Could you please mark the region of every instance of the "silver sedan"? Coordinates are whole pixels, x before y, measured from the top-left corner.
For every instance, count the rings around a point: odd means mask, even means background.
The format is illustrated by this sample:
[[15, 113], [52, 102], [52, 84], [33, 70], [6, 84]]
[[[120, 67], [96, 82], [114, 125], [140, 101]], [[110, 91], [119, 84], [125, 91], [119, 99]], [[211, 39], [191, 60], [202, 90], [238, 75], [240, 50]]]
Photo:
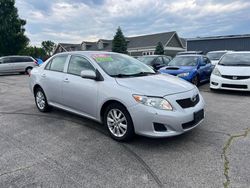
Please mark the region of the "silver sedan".
[[197, 88], [193, 85], [179, 78], [169, 75], [163, 75], [155, 72], [149, 67], [137, 60], [126, 55], [110, 52], [80, 51], [57, 54], [49, 59], [42, 66], [32, 69], [30, 77], [30, 89], [34, 95], [37, 108], [42, 112], [47, 112], [53, 106], [97, 121], [103, 123], [106, 127], [112, 138], [121, 141], [125, 141], [131, 139], [136, 134], [152, 137], [166, 137], [178, 135], [190, 130], [197, 126], [204, 118], [204, 101]]

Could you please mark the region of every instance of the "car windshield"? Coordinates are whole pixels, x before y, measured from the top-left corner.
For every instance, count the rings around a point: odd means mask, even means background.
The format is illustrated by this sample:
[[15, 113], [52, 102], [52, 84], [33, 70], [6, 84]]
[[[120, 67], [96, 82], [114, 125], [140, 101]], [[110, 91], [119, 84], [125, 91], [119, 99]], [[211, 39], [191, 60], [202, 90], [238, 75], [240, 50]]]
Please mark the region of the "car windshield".
[[197, 65], [198, 57], [196, 56], [177, 56], [173, 59], [172, 59], [168, 65], [169, 66], [195, 66]]
[[250, 66], [250, 53], [234, 53], [230, 54], [226, 54], [226, 55], [222, 57], [221, 62], [220, 60], [219, 65], [232, 66]]
[[207, 52], [207, 57], [211, 60], [218, 60], [227, 52], [209, 52], [208, 54]]
[[154, 57], [150, 56], [152, 57], [148, 56], [144, 56], [140, 57], [137, 59], [144, 63], [148, 65], [151, 65], [151, 62], [156, 58]]
[[96, 54], [92, 55], [92, 57], [105, 72], [109, 75], [113, 77], [119, 77], [138, 76], [145, 76], [153, 74], [156, 74], [154, 70], [149, 67], [138, 60], [127, 55], [119, 54]]

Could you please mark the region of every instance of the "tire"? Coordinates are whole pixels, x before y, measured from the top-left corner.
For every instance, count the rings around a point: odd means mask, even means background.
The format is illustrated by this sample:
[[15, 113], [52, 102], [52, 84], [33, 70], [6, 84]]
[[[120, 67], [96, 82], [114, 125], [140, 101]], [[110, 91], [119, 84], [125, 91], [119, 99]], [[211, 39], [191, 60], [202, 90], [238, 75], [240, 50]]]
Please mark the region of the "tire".
[[199, 86], [200, 82], [199, 77], [197, 74], [194, 78], [193, 77], [191, 81], [194, 85]]
[[50, 110], [50, 106], [48, 104], [46, 96], [43, 90], [40, 87], [36, 89], [34, 95], [35, 93], [35, 102], [37, 107], [40, 112], [48, 112]]
[[30, 67], [27, 67], [25, 70], [25, 74], [30, 74], [30, 71], [34, 68]]
[[134, 128], [131, 116], [130, 115], [126, 108], [122, 105], [118, 103], [114, 103], [110, 105], [109, 105], [105, 111], [104, 116], [104, 124], [106, 127], [110, 135], [114, 140], [121, 141], [127, 141], [131, 140], [134, 136]]

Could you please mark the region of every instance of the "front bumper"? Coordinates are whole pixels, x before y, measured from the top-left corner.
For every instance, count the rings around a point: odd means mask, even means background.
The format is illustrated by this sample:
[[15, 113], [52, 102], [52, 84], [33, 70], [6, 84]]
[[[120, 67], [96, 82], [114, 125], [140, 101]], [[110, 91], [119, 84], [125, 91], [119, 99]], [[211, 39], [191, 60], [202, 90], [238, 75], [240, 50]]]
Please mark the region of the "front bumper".
[[[192, 129], [199, 125], [203, 121], [203, 117], [200, 121], [196, 122], [187, 128], [183, 128], [183, 124], [192, 123], [194, 120], [194, 113], [204, 109], [205, 104], [203, 99], [201, 95], [199, 94], [200, 101], [193, 107], [187, 108], [183, 108], [175, 101], [181, 99], [190, 98], [194, 96], [195, 92], [198, 94], [198, 92], [196, 89], [183, 93], [171, 95], [164, 97], [170, 102], [174, 109], [173, 111], [159, 110], [152, 107], [147, 106], [139, 104], [128, 109], [132, 117], [136, 134], [145, 136], [150, 137], [169, 137], [179, 135]], [[166, 129], [165, 131], [156, 131], [154, 125], [155, 123], [164, 125]]]
[[212, 74], [210, 80], [210, 88], [215, 89], [233, 90], [238, 91], [250, 91], [250, 79], [238, 80], [227, 79], [222, 77], [218, 76]]

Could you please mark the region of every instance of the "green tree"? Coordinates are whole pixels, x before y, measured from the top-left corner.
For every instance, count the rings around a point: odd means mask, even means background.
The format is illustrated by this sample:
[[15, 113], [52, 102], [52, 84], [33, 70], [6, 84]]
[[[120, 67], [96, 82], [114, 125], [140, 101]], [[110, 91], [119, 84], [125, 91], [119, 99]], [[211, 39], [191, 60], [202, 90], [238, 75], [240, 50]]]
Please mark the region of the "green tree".
[[34, 58], [39, 58], [45, 60], [47, 59], [47, 56], [45, 50], [42, 48], [34, 46], [27, 46], [27, 47], [22, 50], [21, 50], [19, 54], [22, 55], [32, 56]]
[[164, 53], [164, 47], [161, 42], [158, 42], [158, 43], [155, 50], [154, 54], [159, 55], [163, 55]]
[[15, 6], [15, 0], [0, 0], [0, 56], [9, 55], [13, 55], [17, 54], [28, 45], [29, 40], [24, 34], [25, 30], [24, 27], [26, 23], [26, 21], [22, 19], [19, 18], [17, 9]]
[[112, 42], [112, 51], [115, 52], [122, 53], [126, 54], [127, 52], [127, 42], [124, 36], [120, 27], [119, 26]]
[[51, 56], [54, 49], [56, 45], [54, 42], [47, 40], [49, 41], [44, 41], [41, 43], [42, 47], [46, 53], [47, 56]]

